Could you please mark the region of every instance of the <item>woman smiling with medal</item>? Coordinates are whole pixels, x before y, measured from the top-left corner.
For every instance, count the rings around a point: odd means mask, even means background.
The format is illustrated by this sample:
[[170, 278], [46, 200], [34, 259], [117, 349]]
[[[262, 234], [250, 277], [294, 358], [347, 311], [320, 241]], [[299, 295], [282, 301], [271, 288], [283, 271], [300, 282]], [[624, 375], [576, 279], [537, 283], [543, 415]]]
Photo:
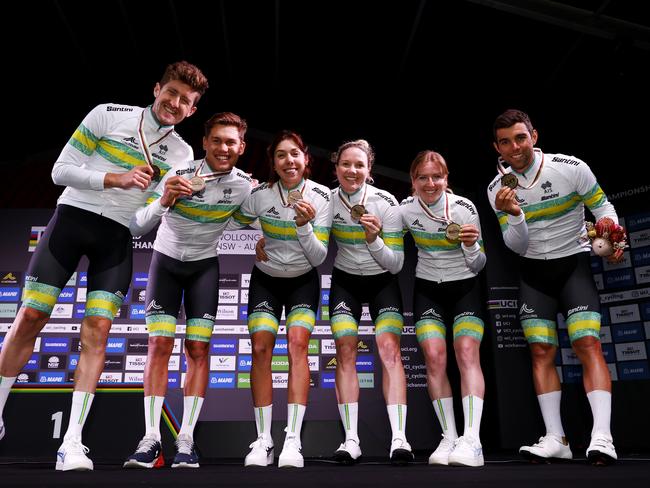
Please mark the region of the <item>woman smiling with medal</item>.
[[301, 137], [294, 132], [283, 131], [275, 137], [267, 150], [272, 172], [270, 180], [254, 189], [249, 199], [241, 208], [236, 218], [250, 221], [259, 218], [266, 243], [267, 260], [257, 262], [251, 274], [248, 305], [248, 326], [252, 344], [251, 386], [258, 437], [250, 446], [251, 450], [245, 460], [245, 466], [266, 466], [273, 463], [274, 450], [271, 432], [273, 386], [271, 370], [272, 354], [284, 307], [286, 315], [287, 346], [289, 361], [288, 390], [288, 422], [285, 441], [278, 462], [279, 467], [304, 467], [301, 451], [300, 433], [307, 402], [310, 380], [307, 350], [309, 339], [314, 326], [320, 296], [319, 277], [316, 269], [326, 258], [329, 232], [331, 193], [328, 188], [309, 180], [311, 161]]
[[402, 300], [397, 275], [402, 267], [404, 257], [401, 219], [396, 201], [393, 196], [370, 185], [370, 174], [375, 154], [366, 140], [356, 140], [342, 145], [334, 155], [339, 187], [332, 192], [333, 212], [332, 233], [337, 243], [338, 249], [331, 280], [330, 300], [331, 326], [337, 353], [336, 390], [338, 405], [346, 436], [334, 456], [338, 462], [349, 464], [355, 462], [361, 454], [357, 430], [359, 386], [356, 368], [358, 324], [361, 318], [363, 302], [369, 304], [370, 314], [375, 326], [376, 340], [382, 365], [382, 384], [392, 431], [390, 454], [391, 462], [402, 465], [414, 459], [405, 434], [406, 412], [406, 384], [400, 349], [400, 337], [403, 325]]
[[[418, 250], [418, 259], [414, 292], [413, 319], [415, 323], [417, 339], [424, 354], [427, 372], [428, 391], [442, 428], [442, 440], [429, 459], [429, 464], [480, 466], [484, 464], [479, 434], [485, 386], [480, 363], [479, 348], [485, 324], [481, 318], [482, 302], [477, 275], [485, 265], [486, 257], [482, 249], [479, 216], [473, 203], [465, 198], [452, 194], [448, 187], [448, 168], [441, 154], [431, 151], [421, 151], [411, 165], [410, 173], [415, 195], [402, 202], [401, 208], [403, 224], [411, 232]], [[446, 372], [447, 355], [446, 326], [452, 323], [454, 349], [460, 372], [462, 402], [464, 414], [464, 434], [458, 438], [454, 416], [452, 392]]]

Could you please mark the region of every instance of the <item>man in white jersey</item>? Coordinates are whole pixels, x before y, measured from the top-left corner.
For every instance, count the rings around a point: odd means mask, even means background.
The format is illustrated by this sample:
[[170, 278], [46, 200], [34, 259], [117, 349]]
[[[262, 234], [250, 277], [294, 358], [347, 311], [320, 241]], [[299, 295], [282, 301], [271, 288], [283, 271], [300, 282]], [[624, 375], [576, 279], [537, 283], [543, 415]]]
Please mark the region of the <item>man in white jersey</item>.
[[22, 305], [6, 338], [0, 356], [0, 439], [5, 435], [1, 415], [11, 387], [33, 350], [35, 339], [46, 324], [60, 292], [75, 270], [82, 256], [87, 256], [89, 262], [86, 310], [80, 331], [81, 346], [80, 357], [75, 373], [75, 383], [68, 429], [57, 453], [56, 470], [93, 470], [93, 463], [86, 455], [88, 449], [81, 442], [82, 429], [91, 406], [97, 382], [104, 366], [106, 342], [113, 320], [127, 292], [132, 273], [132, 245], [128, 225], [133, 214], [147, 199], [153, 180], [160, 179], [169, 169], [171, 164], [194, 159], [192, 149], [174, 130], [174, 126], [196, 111], [196, 104], [207, 88], [207, 79], [197, 67], [182, 60], [169, 66], [154, 88], [155, 101], [148, 108], [111, 104], [98, 105], [86, 116], [64, 148], [53, 168], [52, 175], [54, 183], [67, 186], [58, 201], [58, 206], [39, 243], [27, 271]]
[[[611, 404], [611, 379], [600, 345], [600, 301], [590, 270], [589, 255], [590, 246], [585, 227], [584, 206], [588, 207], [599, 223], [609, 218], [614, 223], [619, 222], [615, 210], [600, 187], [589, 167], [576, 157], [559, 154], [546, 154], [534, 147], [538, 136], [527, 114], [517, 110], [509, 110], [498, 116], [494, 124], [494, 146], [500, 156], [498, 167], [499, 173], [488, 187], [488, 198], [497, 215], [506, 245], [519, 255], [520, 281], [520, 321], [531, 351], [534, 385], [547, 433], [534, 445], [521, 447], [520, 453], [528, 459], [547, 462], [552, 459], [572, 459], [572, 453], [565, 436], [560, 416], [561, 387], [555, 364], [558, 343], [556, 317], [558, 311], [565, 315], [571, 345], [583, 367], [583, 381], [594, 419], [587, 459], [593, 464], [608, 464], [617, 459], [610, 430]], [[619, 249], [608, 259], [613, 263], [622, 259], [623, 250]]]
[[123, 465], [129, 468], [151, 468], [164, 466], [160, 429], [160, 419], [168, 381], [168, 363], [173, 349], [177, 317], [182, 298], [187, 319], [184, 344], [187, 372], [184, 387], [184, 407], [181, 429], [176, 440], [177, 451], [172, 467], [199, 468], [199, 459], [194, 444], [193, 435], [205, 395], [209, 372], [209, 345], [217, 312], [219, 289], [219, 260], [216, 246], [232, 215], [251, 193], [251, 177], [234, 166], [245, 149], [246, 122], [234, 113], [217, 113], [206, 122], [203, 145], [206, 152], [204, 160], [184, 162], [174, 166], [155, 191], [147, 206], [138, 210], [132, 219], [130, 229], [134, 235], [144, 235], [162, 221], [155, 240], [146, 295], [146, 319], [149, 335], [147, 362], [144, 373], [144, 401], [145, 433], [136, 450]]

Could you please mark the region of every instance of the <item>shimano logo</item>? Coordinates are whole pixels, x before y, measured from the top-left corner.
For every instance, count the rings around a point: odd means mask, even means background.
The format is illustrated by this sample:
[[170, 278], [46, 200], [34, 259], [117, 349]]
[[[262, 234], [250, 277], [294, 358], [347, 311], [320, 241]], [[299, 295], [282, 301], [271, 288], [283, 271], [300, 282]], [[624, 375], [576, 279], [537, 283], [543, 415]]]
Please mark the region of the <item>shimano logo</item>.
[[546, 195], [541, 197], [540, 200], [543, 201], [548, 200], [559, 197], [559, 193], [553, 193], [555, 194]]

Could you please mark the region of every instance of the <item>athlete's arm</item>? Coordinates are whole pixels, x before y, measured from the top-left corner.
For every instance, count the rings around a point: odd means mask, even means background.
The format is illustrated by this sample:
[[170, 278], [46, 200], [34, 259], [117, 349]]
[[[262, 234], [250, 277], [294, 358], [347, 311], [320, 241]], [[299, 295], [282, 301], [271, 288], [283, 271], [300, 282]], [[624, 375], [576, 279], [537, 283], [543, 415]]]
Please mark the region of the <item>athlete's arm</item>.
[[[376, 261], [384, 268], [392, 274], [397, 274], [402, 268], [404, 260], [402, 224], [402, 218], [399, 210], [399, 206], [389, 206], [385, 212], [383, 222], [376, 216], [362, 216], [360, 222], [366, 231], [366, 238], [368, 250]], [[363, 223], [370, 220], [373, 232], [369, 235], [368, 226]], [[375, 239], [371, 243], [368, 239], [374, 234]], [[378, 235], [379, 230], [381, 230], [383, 237]]]
[[331, 218], [331, 206], [330, 202], [319, 196], [315, 196], [320, 200], [311, 204], [304, 200], [298, 201], [295, 205], [297, 218], [296, 221], [296, 231], [299, 242], [307, 259], [311, 265], [315, 267], [323, 263], [327, 255]]

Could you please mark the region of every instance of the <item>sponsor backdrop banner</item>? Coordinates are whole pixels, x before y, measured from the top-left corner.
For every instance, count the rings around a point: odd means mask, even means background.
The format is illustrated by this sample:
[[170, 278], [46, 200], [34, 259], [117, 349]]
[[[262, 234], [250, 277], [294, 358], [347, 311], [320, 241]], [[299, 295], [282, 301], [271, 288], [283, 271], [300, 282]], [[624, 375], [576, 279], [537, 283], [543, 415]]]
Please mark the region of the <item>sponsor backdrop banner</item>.
[[[201, 415], [201, 421], [253, 421], [250, 379], [252, 352], [247, 327], [247, 307], [249, 280], [254, 261], [254, 247], [260, 235], [259, 231], [243, 230], [224, 234], [219, 244], [221, 276], [217, 317], [210, 345], [210, 371], [205, 403]], [[50, 320], [37, 340], [33, 354], [18, 378], [18, 384], [36, 384], [40, 386], [71, 385], [79, 356], [79, 328], [85, 309], [87, 279], [85, 258], [61, 293]], [[147, 352], [147, 332], [145, 324], [145, 292], [155, 232], [133, 240], [134, 264], [131, 286], [109, 335], [105, 368], [99, 383], [122, 384], [128, 387], [141, 387]], [[35, 248], [52, 214], [52, 210], [1, 210], [2, 231], [6, 238], [2, 240], [0, 258], [0, 345], [19, 307], [27, 266]], [[315, 329], [308, 346], [311, 387], [306, 420], [339, 420], [334, 387], [336, 361], [334, 341], [329, 329], [329, 290], [332, 265], [336, 246], [331, 241], [329, 257], [319, 269], [321, 282], [321, 300]], [[409, 392], [409, 423], [427, 428], [414, 430], [413, 442], [420, 438], [430, 446], [438, 436], [434, 422], [434, 413], [426, 391], [426, 377], [424, 363], [416, 341], [411, 316], [413, 261], [408, 260], [411, 271], [403, 273], [403, 294], [407, 317], [401, 345]], [[389, 435], [389, 426], [381, 386], [381, 366], [367, 307], [364, 306], [358, 344], [357, 370], [361, 389], [361, 421], [379, 432], [380, 437]], [[167, 401], [179, 420], [182, 415], [182, 391], [186, 368], [183, 350], [185, 317], [181, 306], [173, 352], [169, 364]], [[282, 323], [273, 354], [274, 420], [286, 419], [288, 364], [286, 331]], [[134, 416], [142, 415], [136, 410]]]
[[[485, 443], [511, 448], [534, 439], [543, 432], [531, 380], [529, 352], [518, 321], [517, 278], [514, 256], [503, 247], [498, 227], [486, 202], [480, 207], [488, 257], [486, 280], [486, 331], [482, 349], [482, 362], [488, 385], [482, 431]], [[616, 391], [647, 393], [650, 376], [648, 357], [650, 349], [650, 213], [629, 212], [621, 218], [630, 235], [630, 245], [623, 262], [614, 266], [592, 255], [592, 268], [601, 299], [603, 318], [601, 337], [606, 360], [615, 384], [614, 431], [627, 431], [624, 418], [616, 419], [627, 399]], [[244, 230], [225, 234], [219, 243], [221, 274], [217, 318], [210, 345], [210, 371], [206, 399], [201, 416], [202, 421], [253, 421], [250, 391], [251, 346], [246, 326], [248, 289], [258, 231]], [[71, 385], [79, 354], [79, 327], [85, 311], [86, 289], [86, 264], [84, 260], [63, 289], [50, 320], [36, 342], [33, 354], [18, 378], [17, 383], [44, 386]], [[134, 267], [130, 290], [109, 335], [105, 367], [100, 383], [141, 388], [147, 352], [147, 333], [144, 318], [148, 270], [155, 233], [133, 239]], [[18, 309], [29, 260], [53, 212], [49, 210], [0, 210], [1, 229], [5, 237], [0, 245], [0, 347]], [[426, 390], [426, 370], [416, 339], [412, 318], [412, 291], [416, 251], [407, 235], [405, 267], [400, 276], [406, 319], [401, 348], [408, 386], [408, 431], [413, 447], [428, 448], [436, 444], [440, 433]], [[334, 387], [336, 361], [334, 341], [329, 330], [329, 293], [332, 264], [336, 247], [332, 240], [327, 260], [319, 269], [321, 280], [321, 302], [308, 353], [312, 384], [306, 420], [339, 420]], [[372, 429], [383, 444], [390, 434], [381, 385], [381, 366], [367, 307], [364, 309], [359, 335], [357, 369], [361, 389], [360, 406], [360, 429]], [[180, 418], [182, 414], [182, 391], [186, 368], [183, 352], [185, 318], [181, 307], [172, 356], [169, 363], [168, 402], [173, 414]], [[288, 364], [285, 328], [281, 326], [273, 354], [274, 420], [286, 419]], [[558, 315], [560, 344], [556, 365], [569, 399], [574, 392], [581, 392], [582, 369], [569, 343], [563, 318]], [[449, 372], [454, 391], [458, 397], [458, 373], [450, 353]], [[459, 428], [463, 429], [459, 398], [455, 399]], [[589, 435], [583, 430], [574, 435]], [[589, 413], [584, 425], [591, 423]], [[588, 408], [584, 398], [580, 406]]]

